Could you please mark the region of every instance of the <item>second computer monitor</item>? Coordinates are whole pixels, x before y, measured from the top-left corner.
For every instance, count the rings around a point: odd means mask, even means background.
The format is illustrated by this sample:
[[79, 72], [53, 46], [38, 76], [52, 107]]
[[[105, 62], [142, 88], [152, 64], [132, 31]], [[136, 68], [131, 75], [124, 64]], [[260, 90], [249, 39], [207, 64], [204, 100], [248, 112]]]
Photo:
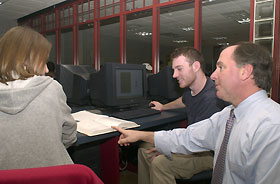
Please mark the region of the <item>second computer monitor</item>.
[[177, 81], [173, 76], [173, 70], [171, 66], [167, 66], [158, 72], [158, 73], [151, 75], [148, 76], [148, 95], [151, 100], [155, 100], [159, 101], [168, 102], [176, 99], [182, 96], [184, 89], [181, 89]]
[[89, 84], [90, 74], [96, 72], [92, 65], [70, 65], [58, 64], [56, 67], [56, 78], [58, 81], [62, 86], [65, 93], [67, 97], [67, 101], [69, 105], [74, 106], [88, 105], [90, 104], [89, 91]]
[[98, 106], [121, 108], [136, 106], [142, 103], [146, 102], [146, 97], [147, 87], [145, 66], [138, 64], [129, 64], [109, 63], [105, 63], [101, 68], [98, 73], [91, 74], [90, 79], [90, 95], [92, 104]]

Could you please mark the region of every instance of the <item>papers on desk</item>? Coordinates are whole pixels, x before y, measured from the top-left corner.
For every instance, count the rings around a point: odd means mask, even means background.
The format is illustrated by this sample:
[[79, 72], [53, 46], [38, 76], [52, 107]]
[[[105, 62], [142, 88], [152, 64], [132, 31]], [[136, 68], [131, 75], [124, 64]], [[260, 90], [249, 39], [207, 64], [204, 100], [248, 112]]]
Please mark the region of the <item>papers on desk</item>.
[[125, 129], [137, 127], [141, 126], [134, 122], [115, 118], [104, 115], [95, 114], [88, 111], [78, 111], [80, 112], [72, 113], [72, 115], [77, 122], [77, 131], [81, 133], [85, 134], [89, 136], [93, 136], [112, 132], [117, 130], [112, 129], [111, 126], [116, 126]]

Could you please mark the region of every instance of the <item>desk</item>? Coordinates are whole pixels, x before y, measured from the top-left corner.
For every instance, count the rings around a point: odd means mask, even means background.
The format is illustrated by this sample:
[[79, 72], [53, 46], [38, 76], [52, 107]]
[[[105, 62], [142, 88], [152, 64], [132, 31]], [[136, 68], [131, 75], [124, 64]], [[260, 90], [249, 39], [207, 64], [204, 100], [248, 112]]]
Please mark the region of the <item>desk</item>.
[[[80, 133], [76, 134], [78, 139], [75, 147], [82, 146], [91, 143], [96, 143], [100, 145], [100, 160], [101, 164], [100, 168], [101, 172], [101, 177], [102, 181], [106, 184], [119, 184], [119, 149], [117, 141], [120, 134], [117, 132], [115, 132], [90, 137]], [[166, 125], [180, 122], [186, 120], [186, 115], [183, 109], [179, 109], [173, 110], [164, 111], [160, 114], [150, 116], [132, 120], [141, 126], [134, 129], [138, 130], [148, 130], [148, 129], [162, 126]]]

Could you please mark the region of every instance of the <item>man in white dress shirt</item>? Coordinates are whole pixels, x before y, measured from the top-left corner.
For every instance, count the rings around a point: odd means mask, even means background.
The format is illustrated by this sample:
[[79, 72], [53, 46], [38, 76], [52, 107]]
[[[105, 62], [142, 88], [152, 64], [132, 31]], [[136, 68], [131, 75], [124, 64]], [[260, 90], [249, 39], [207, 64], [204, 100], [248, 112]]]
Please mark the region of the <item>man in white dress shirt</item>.
[[234, 109], [235, 118], [227, 146], [223, 176], [223, 183], [251, 184], [256, 184], [279, 183], [280, 179], [280, 120], [280, 105], [267, 97], [266, 91], [270, 90], [272, 79], [272, 69], [273, 63], [269, 53], [260, 46], [249, 42], [243, 42], [236, 45], [228, 47], [222, 51], [216, 65], [217, 67], [211, 78], [215, 81], [218, 97], [233, 104], [223, 109], [221, 112], [216, 113], [208, 119], [199, 122], [190, 126], [186, 129], [175, 129], [171, 131], [148, 132], [128, 130], [116, 129], [122, 133], [119, 140], [119, 145], [124, 145], [141, 140], [155, 144], [156, 149], [170, 158], [172, 153], [182, 153], [187, 154], [204, 151], [211, 150], [215, 151], [214, 162], [215, 163], [224, 137], [226, 122], [229, 117], [231, 109]]

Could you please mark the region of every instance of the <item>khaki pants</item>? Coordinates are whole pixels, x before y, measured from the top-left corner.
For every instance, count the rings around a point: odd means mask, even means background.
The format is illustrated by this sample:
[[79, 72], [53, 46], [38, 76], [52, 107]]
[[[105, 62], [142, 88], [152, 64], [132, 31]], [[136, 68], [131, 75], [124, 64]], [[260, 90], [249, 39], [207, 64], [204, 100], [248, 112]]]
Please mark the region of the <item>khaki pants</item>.
[[205, 152], [197, 153], [189, 155], [179, 154], [172, 154], [172, 160], [170, 160], [162, 154], [158, 156], [150, 163], [149, 158], [151, 156], [145, 153], [148, 149], [152, 148], [151, 144], [144, 143], [138, 150], [138, 184], [177, 184], [175, 179], [189, 179], [195, 174], [208, 169], [213, 168], [213, 152]]

